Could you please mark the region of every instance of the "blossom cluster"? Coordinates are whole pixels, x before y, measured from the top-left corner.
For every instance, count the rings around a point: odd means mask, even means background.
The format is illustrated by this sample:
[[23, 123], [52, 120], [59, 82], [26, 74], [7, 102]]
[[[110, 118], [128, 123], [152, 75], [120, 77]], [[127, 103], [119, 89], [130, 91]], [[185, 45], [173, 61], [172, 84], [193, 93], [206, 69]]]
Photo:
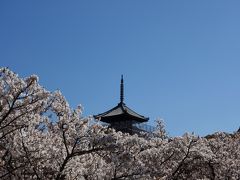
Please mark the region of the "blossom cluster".
[[17, 74], [6, 68], [0, 68], [0, 179], [83, 179], [97, 179], [167, 179], [230, 179], [235, 180], [240, 179], [240, 133], [236, 132], [232, 134], [224, 133], [219, 132], [205, 137], [200, 137], [187, 133], [180, 137], [169, 137], [166, 132], [163, 124], [161, 120], [157, 120], [157, 127], [155, 132], [151, 134], [146, 133], [131, 135], [120, 132], [114, 130], [103, 126], [98, 122], [94, 121], [91, 117], [82, 117], [82, 106], [79, 106], [75, 109], [71, 109], [67, 101], [60, 91], [50, 92], [38, 84], [38, 76], [34, 75], [26, 78], [20, 78]]

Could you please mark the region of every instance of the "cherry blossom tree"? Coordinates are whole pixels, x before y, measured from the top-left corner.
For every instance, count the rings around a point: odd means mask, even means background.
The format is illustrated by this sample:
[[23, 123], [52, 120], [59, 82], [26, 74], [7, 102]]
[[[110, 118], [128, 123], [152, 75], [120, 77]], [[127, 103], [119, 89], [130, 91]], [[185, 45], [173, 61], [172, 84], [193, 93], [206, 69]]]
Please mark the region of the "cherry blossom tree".
[[35, 75], [25, 79], [20, 78], [13, 72], [6, 68], [0, 70], [1, 92], [0, 103], [1, 110], [0, 119], [0, 145], [1, 149], [0, 154], [1, 158], [0, 177], [7, 179], [12, 178], [53, 179], [61, 179], [69, 177], [79, 174], [82, 168], [77, 168], [82, 156], [99, 151], [107, 151], [114, 147], [114, 136], [106, 134], [107, 129], [97, 125], [90, 125], [91, 118], [85, 118], [81, 117], [81, 106], [77, 107], [75, 110], [71, 110], [68, 103], [59, 91], [51, 93], [47, 91], [38, 84], [38, 79]]
[[213, 154], [212, 158], [209, 164], [212, 170], [212, 174], [215, 179], [239, 179], [240, 177], [240, 133], [238, 132], [231, 134], [220, 132], [207, 136], [208, 141], [207, 142]]
[[41, 118], [40, 114], [46, 111], [51, 102], [50, 93], [43, 88], [37, 83], [38, 79], [37, 76], [34, 75], [24, 79], [19, 78], [18, 75], [6, 68], [1, 68], [0, 71], [0, 136], [0, 147], [1, 165], [0, 169], [1, 173], [0, 177], [4, 177], [13, 173], [17, 170], [22, 168], [26, 168], [29, 161], [18, 154], [19, 150], [15, 146], [18, 141], [17, 137], [18, 137], [20, 132], [25, 128], [28, 128], [29, 125], [33, 126], [39, 124], [42, 118]]
[[166, 131], [164, 121], [162, 118], [157, 118], [155, 122], [156, 122], [156, 128], [154, 132], [153, 133], [154, 136], [162, 139], [167, 139], [168, 137], [168, 133]]
[[164, 125], [162, 120], [158, 120], [156, 131], [152, 134], [143, 133], [139, 135], [135, 134], [131, 135], [116, 131], [107, 127], [102, 126], [100, 122], [93, 120], [91, 116], [87, 117], [82, 117], [82, 106], [72, 109], [60, 91], [50, 92], [38, 84], [38, 76], [34, 75], [26, 78], [20, 78], [17, 74], [6, 68], [0, 68], [0, 179], [55, 179], [59, 180], [66, 179], [74, 179], [91, 180], [104, 179], [108, 180], [127, 179], [160, 179], [164, 180], [191, 179], [207, 179], [211, 180], [224, 179], [240, 180], [240, 131], [231, 134], [219, 132], [205, 137], [201, 137], [187, 133], [179, 137], [171, 137], [167, 135]]

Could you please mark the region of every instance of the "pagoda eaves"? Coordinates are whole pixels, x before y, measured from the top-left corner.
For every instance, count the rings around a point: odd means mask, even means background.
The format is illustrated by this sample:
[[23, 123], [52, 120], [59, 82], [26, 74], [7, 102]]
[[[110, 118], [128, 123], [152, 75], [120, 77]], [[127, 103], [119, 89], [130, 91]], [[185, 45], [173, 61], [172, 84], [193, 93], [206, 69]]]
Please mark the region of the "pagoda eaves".
[[101, 121], [109, 124], [110, 126], [108, 127], [111, 127], [119, 131], [126, 132], [132, 134], [140, 131], [138, 128], [134, 127], [134, 124], [138, 124], [141, 123], [146, 122], [150, 119], [137, 113], [131, 109], [123, 102], [124, 100], [124, 89], [123, 76], [121, 77], [120, 92], [120, 103], [118, 103], [118, 105], [111, 109], [103, 113], [96, 115], [94, 115], [94, 118]]
[[143, 116], [137, 113], [128, 107], [127, 107], [125, 103], [121, 102], [117, 105], [117, 106], [111, 109], [110, 110], [100, 114], [94, 116], [95, 119], [98, 119], [102, 121], [107, 123], [111, 123], [112, 121], [116, 121], [125, 119], [128, 120], [132, 120], [136, 122], [134, 123], [139, 123], [146, 122], [150, 119], [148, 118]]

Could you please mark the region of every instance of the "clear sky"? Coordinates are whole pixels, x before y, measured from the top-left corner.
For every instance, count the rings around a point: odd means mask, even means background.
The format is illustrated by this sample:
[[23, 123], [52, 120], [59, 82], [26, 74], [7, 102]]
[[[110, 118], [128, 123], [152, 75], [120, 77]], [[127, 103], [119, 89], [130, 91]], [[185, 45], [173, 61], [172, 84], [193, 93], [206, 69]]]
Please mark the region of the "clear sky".
[[101, 113], [116, 105], [119, 101], [119, 93], [120, 75], [124, 74], [125, 86], [125, 101], [127, 105], [142, 115], [149, 116], [151, 125], [157, 117], [164, 118], [167, 130], [172, 136], [181, 135], [185, 132], [194, 132], [200, 135], [204, 135], [218, 131], [232, 132], [237, 130], [240, 125], [240, 0], [225, 1], [217, 0], [155, 0], [150, 1], [134, 0], [95, 0], [73, 1], [48, 0], [42, 1], [24, 0], [18, 1], [0, 0], [0, 66], [6, 66], [16, 72], [23, 77], [36, 73], [40, 78], [40, 83], [50, 91], [60, 89], [67, 99], [72, 107], [82, 104], [85, 108], [84, 115], [89, 115]]

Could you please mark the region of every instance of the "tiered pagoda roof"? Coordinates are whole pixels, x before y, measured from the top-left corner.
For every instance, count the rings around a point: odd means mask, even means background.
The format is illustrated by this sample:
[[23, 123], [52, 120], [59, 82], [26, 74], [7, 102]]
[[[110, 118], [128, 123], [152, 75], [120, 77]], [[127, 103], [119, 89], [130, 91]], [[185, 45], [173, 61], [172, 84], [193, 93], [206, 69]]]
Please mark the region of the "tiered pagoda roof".
[[111, 123], [112, 121], [116, 121], [124, 119], [129, 119], [133, 120], [137, 122], [147, 122], [149, 119], [137, 113], [128, 107], [127, 107], [125, 103], [120, 102], [117, 106], [113, 108], [108, 111], [105, 112], [94, 116], [95, 118], [107, 123]]
[[95, 119], [98, 119], [103, 122], [110, 123], [110, 124], [116, 122], [125, 120], [126, 121], [134, 121], [134, 123], [139, 123], [146, 122], [150, 119], [137, 113], [128, 107], [124, 102], [124, 89], [123, 76], [121, 77], [120, 94], [120, 103], [118, 103], [118, 105], [111, 109], [105, 112], [94, 116]]

